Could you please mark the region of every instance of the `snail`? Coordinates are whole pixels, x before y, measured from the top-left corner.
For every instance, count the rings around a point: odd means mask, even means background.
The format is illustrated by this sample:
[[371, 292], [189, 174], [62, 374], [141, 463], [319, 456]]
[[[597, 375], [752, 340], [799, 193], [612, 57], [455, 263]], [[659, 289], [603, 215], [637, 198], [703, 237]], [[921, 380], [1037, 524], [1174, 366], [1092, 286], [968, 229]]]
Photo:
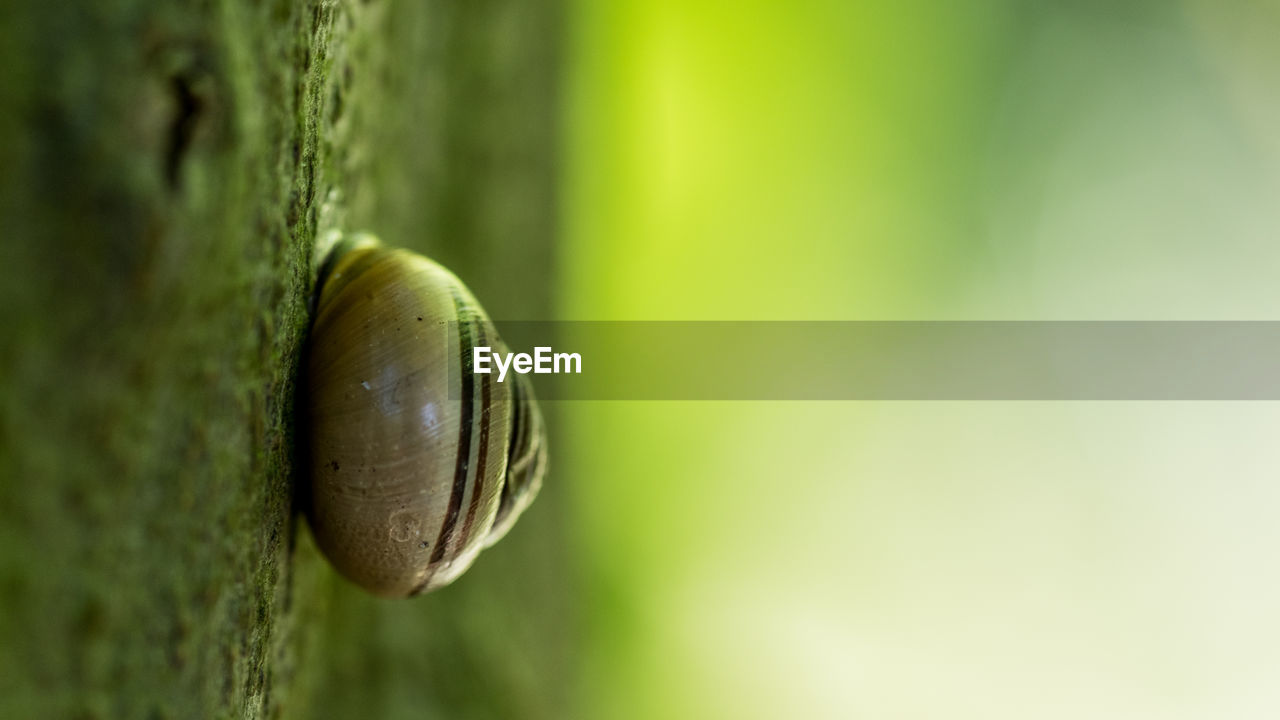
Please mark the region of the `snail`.
[[377, 596], [414, 596], [448, 584], [470, 566], [481, 550], [501, 539], [537, 494], [546, 465], [545, 427], [531, 387], [523, 375], [501, 384], [471, 370], [473, 346], [505, 347], [483, 309], [462, 282], [446, 269], [419, 254], [385, 246], [370, 234], [338, 237], [320, 268], [301, 399], [310, 481], [304, 504], [318, 546], [341, 574]]

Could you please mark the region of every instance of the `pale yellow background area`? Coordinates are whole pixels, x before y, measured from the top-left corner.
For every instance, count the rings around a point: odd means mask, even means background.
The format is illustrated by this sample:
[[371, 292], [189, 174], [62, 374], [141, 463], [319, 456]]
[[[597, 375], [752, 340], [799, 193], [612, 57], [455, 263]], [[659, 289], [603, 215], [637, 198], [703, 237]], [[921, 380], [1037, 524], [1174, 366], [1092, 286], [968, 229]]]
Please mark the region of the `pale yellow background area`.
[[[561, 316], [570, 319], [1280, 319], [1280, 7], [1266, 3], [582, 3], [572, 5], [567, 63]], [[570, 485], [587, 598], [578, 710], [588, 718], [1268, 718], [1280, 716], [1280, 529], [1280, 407], [1273, 403], [578, 403], [563, 403], [558, 481]]]

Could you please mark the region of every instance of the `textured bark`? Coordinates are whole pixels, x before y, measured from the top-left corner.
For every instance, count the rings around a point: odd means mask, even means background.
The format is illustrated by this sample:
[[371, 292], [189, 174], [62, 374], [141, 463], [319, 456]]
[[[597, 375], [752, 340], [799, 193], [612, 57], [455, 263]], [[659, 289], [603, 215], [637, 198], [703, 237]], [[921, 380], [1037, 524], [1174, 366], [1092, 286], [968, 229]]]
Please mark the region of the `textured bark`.
[[317, 237], [333, 229], [369, 229], [390, 243], [426, 250], [466, 279], [496, 318], [547, 318], [550, 298], [557, 10], [552, 2], [205, 2], [183, 7], [155, 0], [73, 3], [15, 0], [0, 8], [0, 717], [558, 717], [563, 713], [573, 638], [563, 557], [562, 494], [551, 485], [528, 518], [457, 585], [422, 599], [394, 602], [371, 599], [336, 577], [314, 549], [305, 522], [294, 512], [294, 397]]

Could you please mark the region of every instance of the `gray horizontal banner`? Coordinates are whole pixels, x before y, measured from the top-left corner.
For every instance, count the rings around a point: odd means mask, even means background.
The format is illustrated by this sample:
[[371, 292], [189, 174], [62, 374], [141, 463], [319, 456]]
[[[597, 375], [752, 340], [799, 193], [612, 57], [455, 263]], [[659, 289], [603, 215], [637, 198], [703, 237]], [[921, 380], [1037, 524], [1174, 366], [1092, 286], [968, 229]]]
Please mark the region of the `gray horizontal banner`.
[[513, 383], [518, 370], [526, 370], [539, 399], [556, 400], [1280, 400], [1280, 321], [1215, 321], [1035, 322], [1013, 321], [937, 322], [853, 321], [843, 322], [495, 322], [511, 352], [528, 354], [502, 357], [500, 347], [470, 359], [463, 367], [492, 373], [490, 379]]

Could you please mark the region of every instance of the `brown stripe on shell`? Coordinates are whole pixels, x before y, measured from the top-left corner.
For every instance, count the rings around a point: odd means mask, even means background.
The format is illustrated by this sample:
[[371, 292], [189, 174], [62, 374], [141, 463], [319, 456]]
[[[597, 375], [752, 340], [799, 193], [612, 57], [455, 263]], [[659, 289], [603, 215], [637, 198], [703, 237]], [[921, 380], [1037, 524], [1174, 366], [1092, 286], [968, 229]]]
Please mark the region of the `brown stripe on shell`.
[[459, 348], [462, 366], [460, 377], [462, 388], [460, 407], [459, 436], [455, 474], [447, 513], [430, 559], [432, 567], [421, 586], [428, 584], [439, 562], [443, 560], [460, 514], [462, 501], [466, 490], [469, 466], [474, 408], [474, 375], [469, 369], [472, 352], [472, 322], [470, 318], [464, 320], [465, 302], [456, 288], [451, 288], [459, 331]]
[[[478, 422], [480, 431], [479, 435], [476, 468], [469, 507], [458, 544], [460, 548], [465, 546], [470, 536], [484, 486], [488, 448], [490, 424], [490, 407], [491, 399], [490, 374], [483, 374], [480, 379], [481, 387], [481, 410]], [[477, 326], [476, 346], [484, 346], [485, 342], [484, 324], [482, 320]]]
[[508, 464], [497, 512], [486, 543], [491, 544], [504, 535], [517, 515], [533, 498], [541, 484], [542, 474], [545, 470], [545, 456], [543, 420], [536, 406], [531, 386], [526, 377], [517, 375], [517, 384], [513, 390], [512, 433], [508, 450]]
[[507, 476], [504, 480], [499, 502], [499, 515], [504, 517], [509, 507], [512, 484], [508, 479], [513, 471], [516, 462], [522, 455], [527, 444], [527, 415], [528, 409], [523, 384], [518, 379], [513, 392], [511, 415], [512, 419], [508, 445]]
[[[521, 434], [524, 430], [525, 414], [525, 407], [522, 401], [522, 394], [517, 387], [513, 395], [512, 410], [511, 414], [512, 418], [509, 439], [507, 464], [509, 477], [514, 461], [519, 455], [523, 442]], [[507, 504], [509, 494], [511, 490], [511, 485], [505, 478], [501, 491], [499, 503], [500, 510]]]

